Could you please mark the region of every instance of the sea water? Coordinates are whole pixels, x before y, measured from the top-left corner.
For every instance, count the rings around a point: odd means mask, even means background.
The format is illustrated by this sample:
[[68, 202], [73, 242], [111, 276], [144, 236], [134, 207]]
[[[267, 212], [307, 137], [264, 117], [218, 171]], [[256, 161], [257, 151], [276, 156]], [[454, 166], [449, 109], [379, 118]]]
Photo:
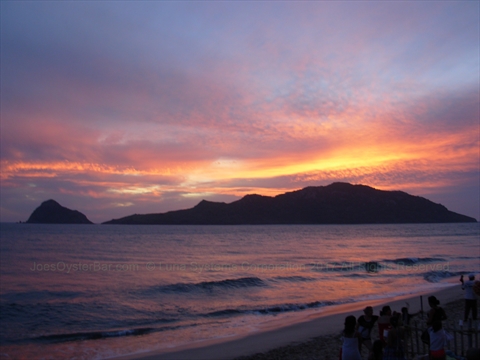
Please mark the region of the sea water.
[[254, 226], [169, 226], [8, 224], [1, 224], [0, 354], [1, 358], [98, 359], [143, 352], [165, 350], [188, 344], [254, 332], [273, 319], [294, 318], [339, 304], [438, 289], [458, 282], [459, 274], [480, 273], [479, 224], [328, 225]]

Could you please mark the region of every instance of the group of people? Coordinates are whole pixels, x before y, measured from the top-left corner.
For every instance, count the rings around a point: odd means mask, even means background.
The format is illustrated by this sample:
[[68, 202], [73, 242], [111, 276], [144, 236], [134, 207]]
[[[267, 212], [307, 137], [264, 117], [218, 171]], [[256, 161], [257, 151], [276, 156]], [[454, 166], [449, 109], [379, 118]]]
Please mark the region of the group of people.
[[[392, 311], [390, 306], [383, 306], [379, 316], [373, 314], [373, 308], [369, 306], [364, 309], [364, 314], [357, 319], [352, 315], [346, 317], [343, 335], [343, 342], [340, 360], [362, 360], [361, 349], [364, 345], [368, 350], [369, 354], [368, 360], [405, 360], [405, 350], [403, 344], [404, 335], [408, 328], [411, 318], [421, 313], [421, 311], [411, 315], [407, 307], [403, 307], [400, 312]], [[434, 296], [429, 296], [428, 301], [430, 308], [427, 314], [426, 324], [428, 328], [422, 335], [422, 340], [429, 344], [429, 360], [446, 360], [445, 348], [450, 336], [443, 329], [442, 322], [448, 318], [438, 299]], [[465, 320], [467, 320], [471, 310], [474, 321], [477, 316], [476, 296], [473, 290], [474, 284], [474, 277], [471, 273], [467, 282], [461, 276], [462, 287], [465, 291]], [[372, 342], [372, 333], [376, 323], [378, 327], [378, 339]]]
[[[344, 340], [341, 352], [341, 360], [362, 360], [360, 352], [363, 345], [369, 350], [369, 360], [376, 360], [405, 359], [402, 340], [403, 340], [405, 330], [404, 325], [408, 325], [412, 317], [418, 314], [410, 314], [408, 308], [404, 307], [400, 313], [395, 311], [392, 313], [390, 306], [384, 306], [380, 312], [379, 316], [373, 314], [373, 307], [367, 306], [364, 310], [364, 314], [357, 319], [352, 314], [345, 319], [345, 326], [343, 334]], [[378, 328], [378, 339], [372, 342], [372, 331], [377, 324]]]

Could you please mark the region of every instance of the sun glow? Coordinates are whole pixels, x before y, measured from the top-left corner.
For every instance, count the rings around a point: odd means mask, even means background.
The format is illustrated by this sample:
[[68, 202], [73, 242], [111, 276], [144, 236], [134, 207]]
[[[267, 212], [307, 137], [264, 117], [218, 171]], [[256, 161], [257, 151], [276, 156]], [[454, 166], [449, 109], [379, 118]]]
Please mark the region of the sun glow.
[[[478, 214], [479, 107], [479, 66], [478, 2], [462, 2], [454, 6], [446, 2], [387, 2], [379, 7], [368, 2], [355, 4], [357, 12], [346, 11], [341, 2], [300, 2], [291, 7], [286, 3], [232, 3], [198, 2], [198, 13], [172, 3], [152, 2], [126, 10], [124, 2], [68, 2], [61, 6], [53, 2], [26, 3], [2, 2], [2, 81], [0, 174], [2, 201], [0, 209], [14, 221], [26, 217], [33, 203], [50, 198], [88, 204], [102, 221], [108, 211], [123, 216], [121, 210], [142, 211], [141, 206], [149, 206], [151, 211], [191, 207], [199, 198], [227, 201], [252, 193], [270, 196], [308, 186], [317, 186], [339, 181], [365, 184], [384, 189], [433, 193], [461, 207], [468, 203], [470, 215]], [[104, 23], [92, 16], [89, 6], [106, 14]], [[135, 31], [124, 25], [123, 17], [130, 19]], [[157, 15], [166, 16], [170, 21], [156, 23]], [[98, 34], [87, 41], [78, 41], [83, 35]], [[85, 11], [66, 11], [71, 6]]]

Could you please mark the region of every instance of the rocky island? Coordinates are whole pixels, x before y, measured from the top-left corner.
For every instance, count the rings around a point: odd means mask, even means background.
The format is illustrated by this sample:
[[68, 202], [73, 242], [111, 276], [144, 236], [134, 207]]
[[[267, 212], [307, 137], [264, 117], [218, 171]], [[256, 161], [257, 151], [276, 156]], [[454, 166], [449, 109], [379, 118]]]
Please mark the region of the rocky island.
[[476, 219], [450, 211], [446, 207], [419, 196], [413, 196], [401, 191], [382, 191], [363, 185], [354, 185], [346, 183], [334, 183], [327, 186], [309, 187], [299, 190], [278, 195], [274, 197], [255, 195], [248, 195], [237, 201], [230, 203], [203, 201], [191, 209], [173, 211], [155, 214], [136, 214], [121, 218], [108, 221], [103, 224], [140, 224], [217, 225], [263, 224], [376, 224], [399, 223], [433, 223], [476, 222]]
[[93, 224], [85, 215], [80, 212], [76, 210], [72, 210], [62, 206], [57, 202], [52, 199], [45, 201], [37, 208], [33, 212], [30, 216], [26, 223], [34, 223], [57, 224]]

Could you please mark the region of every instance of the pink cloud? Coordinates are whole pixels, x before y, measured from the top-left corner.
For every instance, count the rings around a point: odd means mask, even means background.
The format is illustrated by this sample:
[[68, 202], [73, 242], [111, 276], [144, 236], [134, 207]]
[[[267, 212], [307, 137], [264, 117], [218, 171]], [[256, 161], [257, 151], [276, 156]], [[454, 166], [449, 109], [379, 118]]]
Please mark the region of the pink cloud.
[[[3, 208], [11, 217], [13, 198], [23, 196], [34, 202], [47, 195], [86, 204], [93, 198], [98, 217], [110, 208], [113, 214], [144, 208], [166, 210], [194, 204], [198, 196], [230, 200], [250, 192], [273, 194], [309, 185], [340, 181], [363, 182], [385, 188], [409, 189], [430, 193], [472, 182], [471, 174], [478, 168], [478, 16], [478, 4], [420, 3], [196, 3], [188, 6], [172, 3], [147, 3], [140, 10], [131, 4], [62, 4], [57, 8], [47, 4], [32, 4], [21, 10], [11, 3], [4, 8], [2, 38], [2, 133], [1, 137], [2, 193], [9, 205]], [[87, 16], [106, 14], [105, 21], [87, 26], [68, 6]], [[50, 23], [42, 23], [38, 15], [27, 21], [29, 12], [49, 15]]]

